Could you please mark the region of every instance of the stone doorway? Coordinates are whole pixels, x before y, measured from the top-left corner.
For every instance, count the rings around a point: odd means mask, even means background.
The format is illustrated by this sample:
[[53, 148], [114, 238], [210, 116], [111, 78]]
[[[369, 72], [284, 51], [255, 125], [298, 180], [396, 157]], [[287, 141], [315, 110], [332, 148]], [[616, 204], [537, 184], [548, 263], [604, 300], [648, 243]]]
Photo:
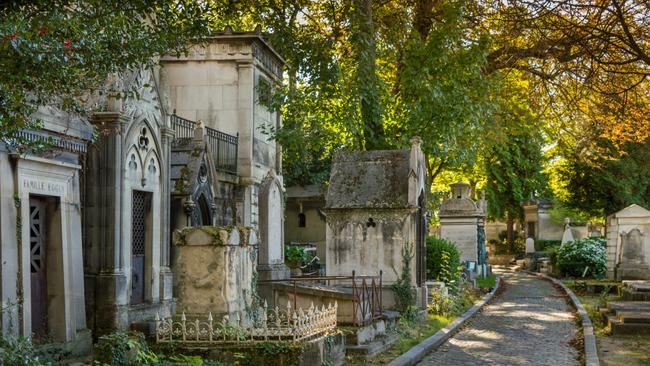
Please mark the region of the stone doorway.
[[46, 339], [61, 340], [65, 338], [65, 303], [63, 267], [63, 259], [60, 198], [30, 195], [29, 200], [29, 225], [28, 230], [29, 236], [30, 303], [28, 308], [30, 312], [31, 322], [31, 335], [37, 339]]
[[47, 281], [46, 272], [47, 267], [46, 252], [47, 250], [45, 217], [46, 213], [44, 200], [39, 198], [30, 198], [29, 205], [30, 274], [31, 288], [31, 302], [32, 332], [36, 338], [44, 338], [47, 334]]
[[145, 297], [146, 253], [147, 242], [149, 241], [151, 236], [150, 223], [151, 193], [147, 192], [134, 190], [132, 201], [132, 260], [131, 265], [132, 269], [131, 286], [131, 304], [140, 304], [144, 303]]

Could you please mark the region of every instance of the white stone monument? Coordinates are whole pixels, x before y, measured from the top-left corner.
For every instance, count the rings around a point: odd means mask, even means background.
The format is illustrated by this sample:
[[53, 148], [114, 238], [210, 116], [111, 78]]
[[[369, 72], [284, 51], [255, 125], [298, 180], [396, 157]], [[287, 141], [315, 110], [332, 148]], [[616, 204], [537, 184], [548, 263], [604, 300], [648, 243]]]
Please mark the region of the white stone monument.
[[535, 253], [535, 242], [533, 238], [530, 237], [526, 239], [525, 246], [525, 250], [526, 254], [530, 254]]
[[607, 260], [608, 278], [621, 280], [630, 279], [650, 279], [650, 240], [650, 211], [638, 205], [633, 204], [607, 217]]
[[463, 182], [459, 182], [450, 185], [452, 192], [452, 196], [443, 202], [439, 213], [440, 223], [440, 234], [441, 238], [446, 239], [456, 244], [461, 254], [460, 258], [461, 262], [478, 262], [479, 256], [478, 239], [478, 228], [484, 217], [484, 213], [476, 202], [469, 198], [470, 189], [470, 185]]

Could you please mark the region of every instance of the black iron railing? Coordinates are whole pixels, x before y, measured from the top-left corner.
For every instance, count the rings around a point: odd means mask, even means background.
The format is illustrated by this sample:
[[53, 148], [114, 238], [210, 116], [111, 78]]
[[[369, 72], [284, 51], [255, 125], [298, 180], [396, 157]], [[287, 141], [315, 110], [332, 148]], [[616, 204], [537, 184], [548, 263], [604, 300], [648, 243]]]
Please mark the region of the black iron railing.
[[211, 151], [216, 169], [222, 171], [233, 174], [237, 174], [238, 132], [236, 136], [230, 135], [208, 127], [206, 130], [207, 141]]
[[194, 131], [197, 125], [197, 123], [187, 119], [180, 117], [175, 114], [173, 114], [170, 116], [172, 128], [175, 132], [176, 138], [192, 138], [194, 135]]
[[[233, 136], [211, 128], [205, 127], [207, 142], [210, 148], [214, 164], [216, 170], [233, 174], [237, 174], [238, 134]], [[178, 116], [175, 113], [171, 115], [171, 122], [172, 128], [175, 132], [177, 139], [194, 137], [194, 130], [198, 127], [198, 123]]]

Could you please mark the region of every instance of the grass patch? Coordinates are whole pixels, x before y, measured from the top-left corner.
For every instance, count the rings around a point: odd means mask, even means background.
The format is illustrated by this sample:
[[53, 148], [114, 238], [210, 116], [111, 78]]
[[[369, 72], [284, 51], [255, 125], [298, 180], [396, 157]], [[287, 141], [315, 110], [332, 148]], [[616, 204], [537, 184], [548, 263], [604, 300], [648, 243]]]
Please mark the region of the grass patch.
[[476, 281], [478, 287], [482, 289], [488, 289], [493, 288], [496, 284], [496, 276], [494, 275], [490, 275], [490, 276], [483, 278], [477, 278]]
[[406, 352], [413, 347], [451, 323], [457, 316], [448, 316], [428, 314], [425, 321], [410, 321], [400, 320], [396, 328], [399, 335], [399, 339], [391, 348], [369, 360], [356, 356], [348, 356], [346, 361], [349, 366], [385, 365], [400, 355]]

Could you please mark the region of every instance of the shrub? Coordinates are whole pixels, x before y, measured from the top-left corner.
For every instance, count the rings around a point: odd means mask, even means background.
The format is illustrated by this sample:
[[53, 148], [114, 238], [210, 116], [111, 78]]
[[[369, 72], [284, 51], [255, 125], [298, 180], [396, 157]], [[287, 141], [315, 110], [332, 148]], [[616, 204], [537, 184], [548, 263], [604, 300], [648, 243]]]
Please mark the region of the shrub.
[[555, 247], [559, 247], [561, 244], [561, 240], [536, 240], [535, 243], [535, 250], [538, 251], [544, 251], [551, 248]]
[[296, 246], [285, 246], [285, 264], [290, 268], [297, 268], [301, 266], [305, 259], [306, 255], [305, 251], [303, 248]]
[[559, 269], [566, 276], [580, 277], [588, 266], [587, 274], [600, 279], [606, 275], [606, 240], [603, 238], [586, 238], [565, 243], [564, 245], [557, 249], [556, 261]]
[[[450, 241], [433, 237], [428, 237], [426, 240], [426, 265], [427, 279], [434, 280], [444, 280], [440, 278], [443, 269], [449, 272], [453, 272], [460, 264], [460, 253], [454, 243]], [[443, 263], [443, 253], [447, 253], [448, 259], [446, 263]]]
[[393, 270], [398, 277], [397, 281], [391, 285], [391, 289], [393, 290], [395, 298], [396, 308], [400, 313], [404, 314], [408, 313], [415, 300], [415, 296], [411, 284], [411, 261], [414, 255], [412, 246], [410, 244], [402, 248], [402, 271], [398, 274], [394, 267]]
[[9, 336], [5, 337], [0, 336], [0, 365], [42, 366], [48, 366], [53, 365], [57, 362], [49, 358], [47, 354], [43, 354], [30, 340], [22, 337], [17, 338]]

